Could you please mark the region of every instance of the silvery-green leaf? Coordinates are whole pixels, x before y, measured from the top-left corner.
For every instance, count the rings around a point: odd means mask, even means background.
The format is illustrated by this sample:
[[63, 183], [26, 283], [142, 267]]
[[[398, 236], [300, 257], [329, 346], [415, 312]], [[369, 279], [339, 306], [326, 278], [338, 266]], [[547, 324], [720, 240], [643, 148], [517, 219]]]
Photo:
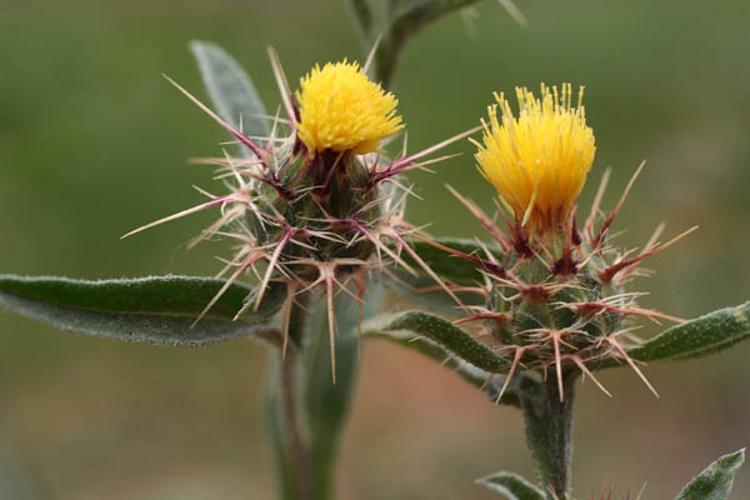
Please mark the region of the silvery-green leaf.
[[674, 326], [629, 352], [632, 358], [641, 361], [653, 361], [665, 359], [682, 359], [698, 357], [722, 350], [750, 337], [750, 302], [738, 306], [721, 309]]
[[[251, 79], [232, 56], [216, 44], [203, 41], [194, 41], [190, 43], [190, 48], [197, 61], [201, 75], [210, 98], [216, 111], [220, 116], [237, 130], [242, 130], [246, 136], [268, 136], [270, 132], [268, 118], [265, 107]], [[246, 153], [247, 149], [241, 148], [242, 152]]]
[[495, 473], [477, 480], [478, 483], [495, 492], [502, 494], [509, 500], [545, 500], [546, 496], [542, 490], [521, 476], [510, 472], [503, 471]]
[[115, 279], [91, 281], [54, 277], [25, 277], [0, 274], [0, 305], [22, 315], [40, 320], [61, 329], [120, 340], [169, 345], [196, 345], [209, 344], [255, 334], [272, 341], [278, 341], [278, 335], [268, 324], [280, 307], [286, 294], [286, 286], [274, 283], [266, 293], [259, 309], [233, 321], [235, 315], [257, 291], [238, 284], [230, 286], [218, 301], [199, 322], [194, 321], [223, 285], [224, 281], [210, 278], [178, 276], [158, 276], [130, 279]]
[[[424, 262], [440, 277], [457, 284], [464, 285], [474, 285], [484, 283], [484, 278], [481, 272], [481, 266], [475, 263], [450, 253], [436, 246], [422, 240], [411, 240], [410, 245]], [[476, 240], [448, 237], [433, 238], [434, 243], [456, 250], [465, 254], [472, 255], [484, 259], [488, 259], [484, 249]], [[500, 253], [493, 248], [487, 248], [493, 252], [495, 259], [501, 259]], [[406, 262], [413, 263], [409, 256], [404, 256]], [[419, 271], [419, 267], [414, 263], [415, 268]]]
[[[388, 331], [373, 329], [366, 329], [364, 333], [365, 338], [383, 339], [419, 353], [432, 359], [445, 368], [457, 374], [467, 382], [477, 388], [485, 392], [491, 402], [496, 403], [505, 379], [503, 375], [486, 372], [451, 354], [430, 339], [422, 337], [415, 337], [413, 333], [406, 331]], [[539, 383], [522, 374], [517, 374], [506, 389], [499, 403], [519, 407], [520, 403], [518, 395], [520, 390], [534, 390]]]
[[471, 364], [480, 369], [490, 373], [505, 373], [511, 364], [508, 360], [496, 354], [488, 347], [474, 339], [470, 334], [447, 320], [421, 311], [407, 311], [392, 316], [380, 319], [376, 322], [367, 325], [367, 330], [371, 336], [376, 332], [395, 332], [402, 331], [413, 336], [426, 338], [439, 346], [452, 355]]
[[711, 464], [705, 469], [688, 484], [684, 488], [675, 499], [677, 500], [727, 500], [731, 492], [735, 473], [744, 462], [745, 456], [745, 450], [743, 449], [723, 456]]

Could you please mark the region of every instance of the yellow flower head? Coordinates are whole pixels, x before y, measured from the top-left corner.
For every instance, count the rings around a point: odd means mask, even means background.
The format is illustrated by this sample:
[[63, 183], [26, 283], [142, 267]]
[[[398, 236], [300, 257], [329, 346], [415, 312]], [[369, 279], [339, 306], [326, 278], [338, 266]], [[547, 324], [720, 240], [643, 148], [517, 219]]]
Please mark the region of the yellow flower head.
[[[583, 104], [583, 86], [579, 91], [576, 106], [572, 105], [572, 89], [570, 84], [563, 84], [560, 92], [556, 86], [551, 88], [541, 84], [541, 99], [526, 88], [516, 88], [519, 109], [518, 118], [514, 116], [503, 94], [494, 94], [497, 104], [489, 107], [490, 124], [484, 123], [483, 144], [475, 142], [479, 150], [475, 157], [482, 175], [495, 187], [506, 206], [514, 213], [516, 218], [538, 233], [557, 228], [566, 221], [583, 187], [595, 155], [595, 141], [592, 129], [587, 126]], [[502, 113], [500, 121], [497, 110], [498, 104]]]
[[296, 94], [300, 109], [300, 119], [297, 125], [299, 137], [311, 153], [329, 150], [337, 152], [350, 151], [356, 154], [362, 154], [377, 151], [381, 140], [403, 128], [402, 119], [396, 112], [398, 101], [391, 93], [385, 92], [381, 86], [369, 80], [362, 68], [356, 63], [349, 63], [345, 60], [337, 63], [327, 63], [321, 69], [317, 64], [300, 82], [300, 89]]

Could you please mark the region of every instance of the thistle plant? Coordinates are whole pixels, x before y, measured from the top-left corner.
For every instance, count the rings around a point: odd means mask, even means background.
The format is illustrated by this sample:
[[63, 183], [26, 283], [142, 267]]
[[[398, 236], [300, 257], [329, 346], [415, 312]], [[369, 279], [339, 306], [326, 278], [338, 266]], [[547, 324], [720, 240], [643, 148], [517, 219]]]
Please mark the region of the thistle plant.
[[[268, 52], [280, 97], [278, 111], [269, 114], [250, 79], [235, 60], [214, 43], [191, 43], [210, 101], [205, 102], [168, 76], [167, 81], [229, 134], [218, 155], [192, 161], [213, 167], [224, 192], [197, 188], [203, 202], [128, 232], [126, 237], [197, 212], [212, 211], [218, 218], [190, 240], [190, 247], [213, 239], [232, 244], [215, 277], [167, 276], [95, 281], [0, 275], [0, 303], [17, 312], [78, 333], [163, 345], [199, 346], [248, 336], [269, 345], [266, 403], [267, 433], [275, 454], [280, 499], [321, 500], [333, 497], [336, 453], [356, 378], [360, 343], [373, 338], [387, 339], [436, 359], [487, 394], [490, 403], [519, 407], [526, 423], [528, 445], [537, 467], [538, 485], [505, 471], [477, 481], [510, 499], [570, 499], [573, 407], [578, 382], [586, 377], [608, 396], [612, 395], [596, 378], [596, 371], [627, 365], [656, 396], [656, 387], [646, 376], [645, 362], [693, 357], [718, 351], [750, 336], [750, 304], [724, 309], [687, 321], [643, 306], [634, 280], [647, 272], [640, 266], [646, 259], [669, 248], [696, 229], [691, 228], [663, 242], [661, 224], [639, 251], [618, 249], [612, 228], [644, 165], [638, 168], [611, 210], [603, 210], [609, 172], [605, 173], [590, 210], [579, 218], [577, 203], [595, 159], [595, 134], [586, 121], [582, 88], [541, 86], [539, 93], [517, 88], [518, 111], [499, 93], [480, 126], [415, 153], [408, 152], [404, 123], [390, 85], [405, 42], [434, 20], [476, 4], [478, 0], [396, 0], [385, 2], [379, 26], [372, 2], [349, 0], [369, 52], [363, 65], [346, 59], [314, 66], [293, 86], [274, 50]], [[495, 217], [453, 188], [448, 188], [487, 233], [474, 241], [433, 237], [407, 220], [406, 201], [414, 192], [405, 174], [446, 159], [437, 152], [482, 130], [481, 137], [472, 137], [478, 171], [497, 190]], [[734, 473], [745, 457], [742, 451], [721, 457], [684, 488], [677, 499], [728, 499]], [[369, 318], [383, 312], [381, 283], [427, 308]], [[674, 325], [645, 342], [635, 336], [638, 319]], [[512, 14], [519, 15], [511, 2], [503, 1]]]
[[[369, 334], [394, 340], [437, 359], [486, 392], [493, 403], [518, 406], [525, 420], [528, 446], [534, 459], [540, 482], [538, 487], [508, 472], [481, 478], [480, 483], [511, 498], [567, 499], [571, 498], [571, 472], [573, 405], [578, 380], [588, 377], [606, 396], [613, 396], [596, 377], [597, 370], [627, 365], [657, 398], [657, 390], [644, 374], [643, 361], [692, 357], [719, 350], [747, 336], [750, 325], [750, 304], [722, 310], [690, 322], [638, 304], [644, 294], [633, 287], [638, 277], [648, 273], [641, 267], [646, 259], [669, 248], [694, 231], [696, 226], [662, 242], [662, 224], [639, 251], [618, 249], [611, 228], [644, 165], [638, 168], [611, 211], [601, 209], [610, 172], [605, 173], [590, 210], [579, 226], [576, 205], [595, 157], [595, 136], [586, 121], [582, 87], [575, 94], [571, 84], [549, 87], [542, 84], [539, 95], [525, 88], [516, 88], [518, 111], [516, 115], [504, 94], [495, 94], [496, 103], [488, 107], [489, 121], [483, 121], [482, 140], [475, 140], [477, 170], [498, 192], [497, 214], [492, 218], [453, 188], [448, 188], [485, 229], [489, 240], [421, 239], [415, 248], [466, 304], [466, 310], [447, 310], [452, 322], [422, 311], [405, 312], [373, 323]], [[677, 324], [646, 343], [635, 335], [639, 317], [659, 325], [665, 322]], [[677, 498], [727, 498], [730, 487], [716, 479], [708, 490], [722, 494], [699, 496], [690, 487]], [[423, 286], [424, 280], [412, 280], [411, 292], [422, 301], [436, 288]], [[742, 451], [723, 458], [730, 475], [742, 461]], [[409, 291], [409, 277], [401, 277], [398, 290]]]
[[[400, 153], [386, 156], [385, 143], [404, 131], [404, 124], [397, 110], [398, 99], [380, 83], [388, 79], [374, 68], [376, 55], [402, 47], [378, 48], [377, 40], [366, 39], [373, 46], [364, 65], [346, 61], [316, 65], [292, 87], [276, 53], [269, 48], [269, 57], [280, 94], [280, 111], [268, 113], [251, 80], [232, 57], [213, 43], [197, 42], [190, 44], [211, 100], [208, 105], [170, 77], [165, 79], [227, 132], [230, 138], [217, 156], [192, 160], [216, 168], [216, 178], [227, 190], [222, 195], [197, 187], [203, 202], [128, 232], [124, 238], [198, 212], [213, 211], [218, 218], [188, 242], [188, 248], [208, 240], [231, 241], [232, 254], [219, 257], [223, 264], [215, 277], [158, 276], [134, 279], [91, 281], [62, 278], [2, 276], [0, 290], [2, 304], [20, 313], [80, 333], [163, 345], [198, 346], [250, 336], [270, 346], [266, 402], [268, 435], [276, 456], [279, 497], [305, 500], [332, 497], [336, 451], [356, 380], [360, 326], [364, 318], [379, 311], [381, 294], [378, 276], [395, 266], [413, 276], [424, 272], [454, 295], [406, 242], [421, 232], [405, 219], [405, 204], [412, 191], [403, 174], [443, 160], [434, 153], [474, 132], [459, 134], [414, 154], [408, 154], [405, 136]], [[389, 22], [400, 22], [401, 14], [393, 13]], [[433, 11], [447, 13], [443, 6], [435, 4]]]

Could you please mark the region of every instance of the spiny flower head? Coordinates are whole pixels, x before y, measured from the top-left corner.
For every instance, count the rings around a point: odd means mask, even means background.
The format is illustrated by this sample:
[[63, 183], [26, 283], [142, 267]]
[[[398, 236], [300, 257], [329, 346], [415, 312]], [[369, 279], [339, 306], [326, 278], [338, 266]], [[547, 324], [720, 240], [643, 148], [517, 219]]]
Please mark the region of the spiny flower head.
[[496, 395], [499, 402], [517, 371], [541, 379], [557, 381], [560, 400], [564, 397], [564, 381], [579, 375], [590, 377], [605, 393], [610, 394], [594, 377], [593, 371], [614, 364], [627, 363], [652, 391], [657, 394], [628, 352], [640, 344], [633, 332], [632, 318], [643, 317], [655, 322], [666, 321], [681, 322], [679, 318], [640, 306], [638, 302], [643, 293], [625, 289], [632, 279], [648, 273], [641, 266], [648, 258], [669, 248], [696, 229], [691, 228], [664, 242], [660, 242], [664, 226], [660, 224], [640, 251], [619, 249], [613, 245], [610, 229], [643, 167], [642, 163], [614, 206], [607, 214], [600, 208], [610, 171], [605, 172], [589, 213], [580, 228], [574, 221], [555, 239], [533, 238], [515, 221], [508, 220], [508, 232], [495, 223], [496, 218], [484, 213], [477, 205], [451, 188], [454, 195], [479, 221], [494, 241], [474, 246], [465, 242], [431, 242], [435, 247], [475, 265], [478, 272], [464, 280], [453, 276], [452, 289], [464, 300], [470, 301], [470, 315], [456, 320], [456, 324], [478, 322], [477, 335], [504, 358], [509, 366], [503, 386]]
[[[567, 219], [583, 187], [595, 155], [595, 143], [593, 131], [586, 123], [585, 111], [582, 105], [583, 87], [580, 88], [576, 105], [572, 105], [572, 89], [570, 84], [563, 84], [561, 90], [542, 84], [540, 99], [525, 87], [515, 88], [520, 112], [515, 117], [504, 94], [495, 94], [496, 104], [488, 107], [490, 123], [485, 123], [482, 143], [475, 142], [479, 150], [475, 157], [482, 175], [495, 187], [504, 203], [513, 213], [516, 219], [537, 233], [560, 228]], [[502, 114], [498, 118], [498, 105]]]
[[310, 153], [319, 153], [328, 150], [339, 152], [351, 151], [356, 154], [363, 154], [377, 151], [382, 140], [403, 128], [402, 118], [398, 115], [396, 109], [398, 101], [394, 95], [385, 91], [380, 85], [369, 80], [363, 69], [356, 63], [344, 61], [326, 64], [321, 68], [318, 64], [304, 77], [300, 80], [300, 89], [296, 94], [299, 106], [298, 136]]
[[[187, 215], [211, 209], [219, 211], [219, 218], [191, 241], [191, 246], [207, 239], [228, 238], [235, 242], [234, 252], [218, 276], [227, 276], [226, 282], [201, 313], [197, 322], [214, 306], [234, 282], [247, 279], [258, 283], [235, 319], [258, 311], [265, 296], [273, 297], [280, 288], [287, 299], [283, 306], [284, 340], [282, 350], [287, 348], [290, 312], [299, 296], [324, 293], [328, 320], [332, 373], [335, 377], [335, 322], [334, 296], [341, 291], [356, 297], [363, 305], [367, 275], [386, 271], [388, 265], [398, 265], [413, 273], [416, 264], [459, 300], [409, 245], [408, 238], [422, 233], [404, 219], [405, 202], [412, 191], [397, 178], [402, 174], [445, 159], [428, 157], [437, 151], [472, 134], [475, 130], [457, 135], [414, 154], [403, 152], [392, 160], [377, 154], [357, 154], [376, 150], [380, 139], [402, 128], [401, 119], [395, 115], [396, 99], [368, 80], [358, 65], [345, 62], [315, 68], [301, 83], [297, 108], [276, 52], [270, 51], [271, 61], [287, 117], [272, 119], [267, 136], [249, 136], [229, 123], [231, 116], [220, 116], [170, 78], [175, 87], [227, 131], [242, 149], [236, 158], [224, 149], [221, 156], [195, 161], [217, 167], [216, 178], [223, 181], [229, 192], [217, 195], [198, 189], [209, 200], [131, 231], [129, 235]], [[299, 146], [300, 138], [310, 149], [306, 155]]]

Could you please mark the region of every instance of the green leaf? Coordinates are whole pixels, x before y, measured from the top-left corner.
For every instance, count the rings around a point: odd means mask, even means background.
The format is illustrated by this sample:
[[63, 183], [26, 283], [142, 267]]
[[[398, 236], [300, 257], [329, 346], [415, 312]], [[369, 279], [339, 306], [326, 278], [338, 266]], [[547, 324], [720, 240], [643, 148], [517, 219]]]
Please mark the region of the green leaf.
[[[417, 337], [406, 331], [388, 331], [371, 330], [363, 332], [366, 338], [383, 339], [415, 351], [432, 359], [457, 374], [467, 382], [477, 388], [485, 392], [490, 401], [496, 402], [505, 380], [504, 376], [482, 370], [451, 354], [442, 347], [427, 338]], [[534, 390], [531, 386], [539, 383], [522, 374], [517, 374], [506, 389], [499, 403], [516, 407], [520, 407], [519, 390]]]
[[[270, 132], [266, 110], [258, 93], [250, 78], [233, 57], [216, 44], [203, 41], [194, 41], [189, 44], [190, 49], [197, 61], [204, 84], [218, 114], [226, 121], [238, 130], [242, 130], [247, 136], [268, 136]], [[248, 152], [242, 148], [243, 153]]]
[[349, 0], [348, 4], [349, 4], [365, 41], [369, 41], [371, 34], [373, 22], [373, 15], [372, 10], [367, 0]]
[[[481, 267], [475, 263], [469, 261], [458, 256], [452, 255], [446, 251], [421, 240], [411, 240], [410, 245], [425, 263], [439, 276], [454, 283], [462, 285], [473, 285], [484, 282], [484, 278], [481, 272]], [[473, 240], [447, 237], [433, 238], [434, 242], [466, 254], [474, 255], [481, 258], [486, 258], [485, 251], [479, 243]], [[496, 259], [501, 260], [500, 252], [493, 248], [488, 246], [489, 250], [494, 252]], [[419, 267], [406, 255], [404, 259], [419, 271]]]
[[377, 312], [382, 305], [383, 297], [381, 288], [369, 282], [363, 304], [344, 291], [339, 292], [334, 301], [335, 318], [337, 330], [336, 343], [336, 384], [332, 384], [328, 323], [325, 300], [318, 300], [306, 324], [302, 354], [304, 360], [305, 406], [310, 434], [310, 446], [319, 498], [327, 498], [331, 495], [332, 480], [340, 437], [346, 421], [357, 379], [360, 343], [360, 321]]
[[[427, 309], [451, 316], [461, 314], [455, 302], [410, 256], [403, 254], [404, 261], [410, 264], [417, 271], [415, 275], [399, 269], [393, 271], [383, 278], [386, 286], [394, 292]], [[457, 284], [472, 287], [484, 282], [480, 266], [420, 240], [413, 240], [408, 243], [426, 264], [443, 280]], [[435, 243], [466, 253], [484, 257], [484, 250], [476, 241], [447, 237], [433, 238]], [[484, 303], [484, 298], [475, 293], [457, 291], [456, 294], [465, 306], [478, 305]], [[496, 251], [495, 256], [500, 260], [500, 254]]]
[[723, 456], [711, 464], [683, 488], [675, 500], [724, 500], [728, 499], [733, 485], [734, 475], [740, 466], [744, 463], [745, 455], [745, 449], [740, 450]]
[[[384, 286], [389, 290], [421, 308], [452, 317], [460, 317], [464, 312], [459, 308], [454, 300], [437, 284], [433, 278], [421, 273], [416, 276], [399, 269], [393, 269], [388, 274], [384, 274], [380, 277]], [[484, 299], [476, 294], [456, 292], [457, 296], [465, 306], [481, 305], [484, 303]]]
[[510, 472], [502, 471], [477, 480], [477, 484], [480, 484], [495, 492], [502, 494], [509, 500], [545, 500], [546, 496], [542, 490], [521, 476]]
[[90, 281], [53, 277], [24, 277], [0, 274], [0, 304], [19, 314], [46, 322], [60, 329], [121, 340], [168, 345], [204, 345], [255, 334], [272, 341], [278, 341], [278, 334], [268, 326], [268, 322], [281, 306], [286, 293], [286, 286], [276, 283], [268, 289], [258, 310], [233, 321], [235, 314], [255, 295], [255, 290], [238, 284], [230, 286], [218, 301], [200, 321], [193, 325], [197, 317], [225, 283], [221, 280], [200, 277], [168, 276]]
[[450, 353], [482, 370], [491, 373], [504, 373], [510, 366], [509, 361], [497, 355], [488, 347], [474, 339], [471, 335], [451, 322], [439, 317], [421, 311], [408, 311], [379, 321], [375, 324], [368, 325], [367, 330], [371, 335], [379, 331], [383, 332], [404, 331], [411, 333], [415, 336], [427, 338]]
[[721, 309], [700, 317], [672, 327], [638, 347], [629, 351], [629, 355], [634, 359], [641, 361], [652, 361], [666, 359], [684, 359], [698, 357], [725, 349], [740, 341], [750, 337], [750, 302], [739, 306]]

